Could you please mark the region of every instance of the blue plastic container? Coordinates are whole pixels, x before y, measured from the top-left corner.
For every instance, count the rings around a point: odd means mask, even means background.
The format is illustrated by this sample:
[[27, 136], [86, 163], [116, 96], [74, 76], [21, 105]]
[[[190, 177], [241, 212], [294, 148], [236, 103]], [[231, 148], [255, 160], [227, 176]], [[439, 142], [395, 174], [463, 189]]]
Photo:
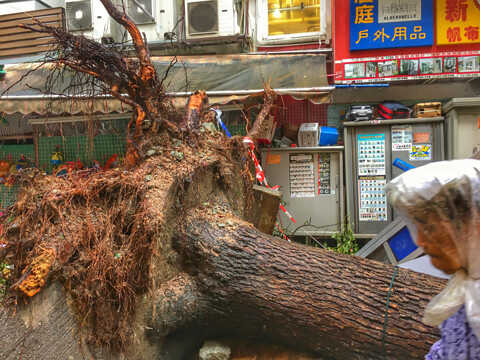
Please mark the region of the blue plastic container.
[[336, 145], [338, 141], [338, 131], [336, 128], [332, 127], [328, 127], [322, 126], [320, 128], [319, 145], [322, 146], [332, 145]]

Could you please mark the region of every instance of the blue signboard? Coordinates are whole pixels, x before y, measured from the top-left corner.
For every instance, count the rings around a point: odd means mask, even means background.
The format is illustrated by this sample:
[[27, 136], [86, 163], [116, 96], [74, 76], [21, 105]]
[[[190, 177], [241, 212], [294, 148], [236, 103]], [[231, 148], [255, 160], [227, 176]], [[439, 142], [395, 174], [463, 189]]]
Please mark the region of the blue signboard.
[[398, 261], [402, 260], [418, 248], [416, 244], [413, 241], [409, 231], [407, 227], [405, 227], [392, 237], [388, 242], [391, 249]]
[[404, 47], [428, 46], [433, 44], [433, 7], [432, 0], [350, 0], [350, 50], [361, 50]]

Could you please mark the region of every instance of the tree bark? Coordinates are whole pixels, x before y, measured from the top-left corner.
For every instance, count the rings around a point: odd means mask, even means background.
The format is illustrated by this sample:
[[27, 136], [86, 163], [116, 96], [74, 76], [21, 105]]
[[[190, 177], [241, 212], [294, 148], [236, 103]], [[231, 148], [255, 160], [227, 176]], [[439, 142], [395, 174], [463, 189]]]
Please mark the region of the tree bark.
[[[151, 326], [164, 335], [193, 324], [208, 324], [220, 334], [231, 333], [243, 336], [247, 335], [259, 337], [265, 341], [284, 344], [305, 351], [310, 351], [323, 358], [346, 359], [422, 359], [439, 336], [437, 330], [421, 323], [423, 309], [427, 303], [444, 285], [445, 281], [399, 268], [391, 287], [392, 278], [397, 269], [381, 263], [287, 242], [258, 232], [252, 226], [239, 221], [228, 227], [218, 227], [207, 217], [199, 217], [197, 213], [189, 218], [183, 232], [174, 240], [174, 245], [181, 255], [186, 273], [172, 283], [156, 305], [157, 320]], [[386, 299], [391, 292], [388, 310]]]

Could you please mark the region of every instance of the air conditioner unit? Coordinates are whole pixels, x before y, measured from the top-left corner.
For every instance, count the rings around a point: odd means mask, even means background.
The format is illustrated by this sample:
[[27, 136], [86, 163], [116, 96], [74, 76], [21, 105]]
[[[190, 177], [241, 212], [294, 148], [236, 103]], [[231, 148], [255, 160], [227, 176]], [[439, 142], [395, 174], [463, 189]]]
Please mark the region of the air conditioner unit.
[[233, 0], [185, 0], [186, 28], [186, 35], [188, 39], [197, 38], [236, 35], [239, 30], [237, 22], [237, 16]]
[[138, 25], [140, 32], [145, 34], [148, 42], [153, 43], [159, 41], [176, 41], [175, 35], [178, 35], [178, 29], [175, 29], [176, 19], [175, 20], [176, 0], [127, 0], [127, 13], [132, 20]]
[[92, 11], [91, 0], [83, 0], [79, 1], [72, 1], [66, 2], [66, 12], [67, 26], [68, 30], [72, 32], [79, 31], [87, 31], [92, 30], [93, 26], [92, 17]]
[[155, 19], [154, 8], [153, 0], [128, 0], [127, 7], [127, 14], [137, 25], [155, 23]]
[[112, 39], [109, 41], [119, 41], [120, 35], [120, 27], [110, 16], [100, 0], [82, 0], [78, 1], [70, 1], [66, 2], [66, 10], [67, 26], [68, 30], [75, 33], [79, 32], [86, 37], [99, 41], [105, 38]]

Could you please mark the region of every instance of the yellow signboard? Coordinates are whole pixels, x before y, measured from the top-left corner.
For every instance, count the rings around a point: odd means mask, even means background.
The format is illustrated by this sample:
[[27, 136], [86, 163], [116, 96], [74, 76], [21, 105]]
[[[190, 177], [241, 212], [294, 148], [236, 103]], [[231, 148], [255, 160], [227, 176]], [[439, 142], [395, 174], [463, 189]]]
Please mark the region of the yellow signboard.
[[473, 43], [480, 43], [480, 0], [436, 0], [436, 28], [437, 32], [436, 37], [438, 45]]

